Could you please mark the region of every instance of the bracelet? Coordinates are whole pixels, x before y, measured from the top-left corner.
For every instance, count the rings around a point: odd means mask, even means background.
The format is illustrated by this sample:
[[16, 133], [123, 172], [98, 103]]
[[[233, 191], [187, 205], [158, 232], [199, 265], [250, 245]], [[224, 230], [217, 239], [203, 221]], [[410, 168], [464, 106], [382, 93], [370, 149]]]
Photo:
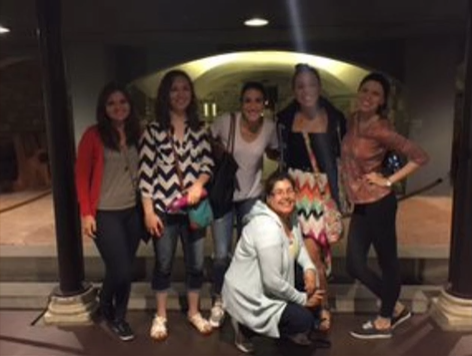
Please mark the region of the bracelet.
[[392, 187], [392, 183], [393, 185], [392, 181], [390, 181], [387, 177], [386, 179], [386, 187]]

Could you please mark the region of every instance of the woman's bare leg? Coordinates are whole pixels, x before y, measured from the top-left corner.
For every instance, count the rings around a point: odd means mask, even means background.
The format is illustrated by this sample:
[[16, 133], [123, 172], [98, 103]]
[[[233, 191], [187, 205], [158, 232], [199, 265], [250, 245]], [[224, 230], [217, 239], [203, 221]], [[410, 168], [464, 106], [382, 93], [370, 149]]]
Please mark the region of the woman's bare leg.
[[323, 262], [320, 248], [316, 242], [313, 239], [307, 238], [303, 241], [305, 241], [305, 245], [308, 253], [318, 272], [320, 285], [321, 289], [325, 290], [325, 296], [322, 302], [322, 308], [320, 318], [321, 316], [320, 330], [324, 331], [328, 331], [331, 326], [331, 314], [329, 310], [328, 297], [328, 286], [326, 272], [326, 268]]

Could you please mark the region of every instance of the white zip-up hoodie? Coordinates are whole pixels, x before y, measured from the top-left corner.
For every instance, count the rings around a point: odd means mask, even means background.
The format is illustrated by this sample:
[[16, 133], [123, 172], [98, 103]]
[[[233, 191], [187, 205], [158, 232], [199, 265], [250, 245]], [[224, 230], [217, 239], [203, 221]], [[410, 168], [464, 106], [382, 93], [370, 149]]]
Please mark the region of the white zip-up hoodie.
[[279, 337], [278, 324], [284, 309], [288, 302], [305, 305], [307, 298], [306, 293], [298, 291], [294, 286], [295, 280], [295, 261], [300, 264], [304, 271], [308, 269], [316, 270], [305, 248], [300, 230], [295, 217], [292, 231], [294, 236], [294, 243], [298, 244], [297, 252], [293, 258], [289, 250], [290, 242], [284, 231], [280, 218], [264, 202], [258, 201], [253, 207], [246, 218], [246, 222], [229, 268], [226, 274], [222, 292], [224, 307], [229, 314], [239, 322], [256, 332], [271, 337]]

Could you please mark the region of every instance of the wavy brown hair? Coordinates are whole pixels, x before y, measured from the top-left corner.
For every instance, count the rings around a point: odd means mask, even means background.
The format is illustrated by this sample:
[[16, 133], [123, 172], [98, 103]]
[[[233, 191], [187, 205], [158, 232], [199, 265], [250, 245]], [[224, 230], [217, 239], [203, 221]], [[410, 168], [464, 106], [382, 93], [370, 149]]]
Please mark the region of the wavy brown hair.
[[157, 91], [157, 96], [155, 108], [156, 121], [166, 130], [170, 129], [171, 126], [170, 121], [171, 104], [170, 106], [170, 94], [173, 83], [177, 77], [182, 77], [188, 81], [191, 92], [191, 100], [186, 110], [187, 121], [189, 126], [192, 130], [198, 130], [202, 124], [199, 118], [197, 100], [192, 80], [187, 73], [181, 70], [171, 70], [165, 74], [161, 81]]

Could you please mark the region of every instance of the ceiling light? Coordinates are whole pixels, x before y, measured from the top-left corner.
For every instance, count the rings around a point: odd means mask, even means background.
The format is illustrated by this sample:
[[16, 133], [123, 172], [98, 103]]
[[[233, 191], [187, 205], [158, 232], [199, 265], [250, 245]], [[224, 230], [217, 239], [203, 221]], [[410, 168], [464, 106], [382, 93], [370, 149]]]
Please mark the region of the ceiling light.
[[0, 26], [0, 34], [2, 34], [10, 32], [10, 29], [7, 28], [2, 26], [1, 24]]
[[244, 22], [245, 25], [251, 27], [259, 27], [266, 26], [269, 22], [269, 21], [263, 18], [259, 18], [255, 17], [254, 18], [248, 19]]

